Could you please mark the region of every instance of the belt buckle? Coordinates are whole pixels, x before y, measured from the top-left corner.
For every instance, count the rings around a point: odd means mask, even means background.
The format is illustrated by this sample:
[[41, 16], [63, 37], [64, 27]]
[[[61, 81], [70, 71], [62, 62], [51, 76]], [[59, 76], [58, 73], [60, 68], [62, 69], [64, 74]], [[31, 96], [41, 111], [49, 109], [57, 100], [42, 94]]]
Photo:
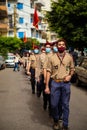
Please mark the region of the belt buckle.
[[62, 82], [64, 80], [56, 79], [58, 80], [54, 80], [57, 82]]

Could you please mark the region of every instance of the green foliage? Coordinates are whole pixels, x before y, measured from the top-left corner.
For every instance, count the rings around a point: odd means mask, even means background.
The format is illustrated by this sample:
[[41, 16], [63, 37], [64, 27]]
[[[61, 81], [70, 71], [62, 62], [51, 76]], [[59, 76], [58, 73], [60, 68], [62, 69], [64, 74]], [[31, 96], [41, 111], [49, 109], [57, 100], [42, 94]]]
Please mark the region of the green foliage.
[[7, 56], [5, 55], [9, 52], [15, 52], [15, 51], [20, 49], [20, 47], [23, 42], [19, 39], [15, 37], [14, 38], [12, 37], [0, 37], [0, 53], [5, 56]]
[[37, 39], [29, 38], [25, 44], [23, 41], [23, 39], [20, 39], [16, 37], [0, 37], [0, 54], [2, 54], [5, 58], [8, 52], [12, 52], [13, 53], [18, 52], [22, 49], [28, 49], [26, 50], [32, 49], [33, 44], [36, 45], [40, 45], [39, 41]]
[[[32, 50], [33, 49], [33, 45], [40, 45], [39, 41], [37, 39], [33, 38], [28, 38], [26, 43], [23, 43], [21, 47], [22, 48], [24, 48], [28, 50]], [[23, 39], [22, 38], [22, 40], [23, 40]]]
[[86, 34], [87, 30], [87, 0], [72, 0], [74, 1], [68, 0], [58, 0], [55, 2], [53, 1], [51, 5], [51, 11], [47, 12], [46, 17], [49, 24], [49, 26], [52, 31], [55, 31], [58, 35], [58, 37], [62, 37], [66, 39], [69, 45], [70, 46], [82, 48], [80, 47], [87, 47], [87, 38]]

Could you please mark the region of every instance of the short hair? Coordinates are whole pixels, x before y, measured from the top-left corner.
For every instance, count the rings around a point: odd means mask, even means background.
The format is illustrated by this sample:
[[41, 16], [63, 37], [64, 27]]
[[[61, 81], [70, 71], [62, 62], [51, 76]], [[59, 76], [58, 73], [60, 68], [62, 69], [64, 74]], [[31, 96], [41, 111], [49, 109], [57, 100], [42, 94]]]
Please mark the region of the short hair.
[[45, 46], [50, 45], [51, 47], [51, 43], [47, 41], [45, 44]]
[[62, 41], [65, 43], [66, 46], [66, 40], [62, 38], [58, 40], [57, 44]]
[[34, 46], [34, 49], [39, 49], [39, 46]]

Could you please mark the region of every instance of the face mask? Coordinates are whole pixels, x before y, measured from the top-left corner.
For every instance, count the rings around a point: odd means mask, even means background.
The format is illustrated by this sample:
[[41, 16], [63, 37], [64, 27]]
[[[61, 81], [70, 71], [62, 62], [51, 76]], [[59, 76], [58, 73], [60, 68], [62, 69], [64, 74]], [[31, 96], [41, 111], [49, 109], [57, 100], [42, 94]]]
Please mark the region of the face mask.
[[36, 48], [34, 51], [35, 54], [38, 54], [39, 52], [38, 48], [37, 50]]
[[57, 47], [53, 47], [53, 50], [54, 52], [58, 52], [58, 48]]
[[46, 52], [49, 53], [51, 50], [51, 48], [46, 48]]
[[58, 51], [61, 53], [63, 53], [65, 51], [65, 47], [58, 47]]

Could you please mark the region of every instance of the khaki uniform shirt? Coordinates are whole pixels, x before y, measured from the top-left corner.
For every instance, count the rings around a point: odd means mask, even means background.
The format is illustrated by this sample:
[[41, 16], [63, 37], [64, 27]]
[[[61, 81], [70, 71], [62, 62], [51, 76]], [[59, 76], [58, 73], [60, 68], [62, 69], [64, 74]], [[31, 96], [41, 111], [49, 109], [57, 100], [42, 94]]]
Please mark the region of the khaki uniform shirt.
[[23, 56], [21, 60], [22, 60], [23, 65], [25, 66], [27, 62], [27, 57]]
[[30, 59], [29, 57], [30, 63], [30, 68], [31, 66], [34, 70], [36, 67], [36, 59], [35, 55], [30, 55]]
[[53, 52], [49, 52], [51, 53], [46, 54], [45, 61], [44, 59], [43, 69], [47, 69], [48, 60], [53, 54]]
[[52, 55], [49, 59], [48, 62], [47, 67], [47, 71], [50, 71], [51, 75], [51, 76], [54, 80], [59, 79], [64, 79], [65, 76], [69, 75], [70, 71], [73, 70], [74, 70], [74, 64], [72, 56], [68, 53], [65, 53], [65, 55], [62, 61], [62, 64], [58, 56], [57, 55], [57, 54]]
[[30, 59], [30, 68], [31, 66], [34, 70], [35, 68], [35, 78], [37, 78], [38, 79], [40, 75], [40, 61], [39, 60], [40, 54], [33, 54], [35, 55], [31, 55], [29, 61]]
[[40, 64], [40, 68], [42, 75], [43, 73], [43, 68], [45, 61], [46, 57], [46, 53], [41, 53], [39, 58]]

